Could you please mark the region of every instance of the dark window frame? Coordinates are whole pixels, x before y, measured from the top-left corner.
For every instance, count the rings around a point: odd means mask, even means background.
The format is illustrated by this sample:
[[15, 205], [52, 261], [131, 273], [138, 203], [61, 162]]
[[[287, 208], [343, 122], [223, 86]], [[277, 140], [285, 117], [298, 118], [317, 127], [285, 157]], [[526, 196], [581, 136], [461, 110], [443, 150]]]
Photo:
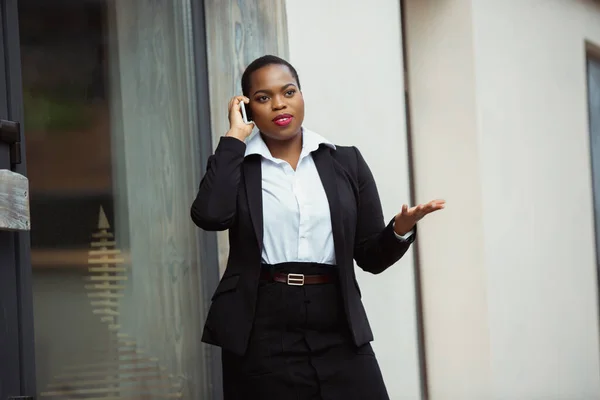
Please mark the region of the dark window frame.
[[[30, 236], [28, 232], [11, 233], [13, 243], [14, 265], [2, 266], [6, 271], [12, 269], [13, 280], [5, 281], [1, 279], [0, 291], [14, 293], [14, 300], [5, 305], [14, 316], [7, 322], [12, 324], [17, 333], [17, 337], [5, 343], [11, 360], [18, 356], [17, 362], [13, 364], [7, 364], [3, 362], [0, 368], [0, 379], [10, 377], [17, 380], [20, 393], [13, 393], [15, 389], [11, 387], [11, 393], [0, 393], [0, 396], [16, 395], [31, 396], [36, 396], [33, 318], [32, 279], [30, 257]], [[0, 98], [2, 98], [2, 118], [21, 122], [23, 118], [18, 15], [18, 0], [0, 0], [2, 41], [0, 45], [2, 49], [1, 54], [3, 68], [1, 73]], [[15, 165], [13, 170], [27, 177], [25, 152], [23, 148], [21, 164]], [[23, 133], [23, 127], [21, 127], [21, 143], [24, 144]]]
[[[208, 159], [213, 154], [212, 141], [212, 129], [210, 113], [209, 75], [208, 64], [208, 50], [206, 32], [205, 0], [192, 0], [192, 24], [194, 49], [196, 87], [198, 108], [197, 113], [197, 124], [201, 153], [199, 157], [200, 165], [194, 166], [201, 171], [205, 170]], [[198, 244], [200, 249], [202, 270], [201, 276], [204, 299], [205, 315], [207, 315], [211, 302], [212, 295], [220, 280], [217, 237], [216, 233], [201, 230]], [[210, 361], [210, 384], [212, 388], [212, 400], [218, 400], [223, 397], [222, 384], [221, 351], [216, 347], [206, 345]]]
[[[596, 269], [598, 286], [600, 289], [600, 46], [594, 44], [586, 41], [586, 97], [588, 110], [588, 128], [589, 136], [591, 181], [592, 193], [592, 201], [594, 216], [595, 239], [596, 261]], [[600, 302], [600, 296], [598, 300]]]

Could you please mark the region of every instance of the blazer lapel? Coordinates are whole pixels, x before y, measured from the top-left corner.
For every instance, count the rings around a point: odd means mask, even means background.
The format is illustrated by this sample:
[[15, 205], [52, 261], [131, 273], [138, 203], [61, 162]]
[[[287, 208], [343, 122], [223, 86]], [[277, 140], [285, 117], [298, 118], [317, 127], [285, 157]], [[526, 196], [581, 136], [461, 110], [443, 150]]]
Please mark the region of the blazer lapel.
[[262, 195], [262, 180], [261, 157], [257, 155], [253, 155], [246, 158], [244, 162], [244, 176], [246, 193], [250, 212], [250, 216], [254, 230], [257, 239], [260, 252], [262, 252], [263, 234], [263, 218]]
[[322, 145], [317, 151], [313, 152], [313, 158], [323, 185], [328, 201], [330, 210], [333, 236], [336, 256], [336, 261], [338, 265], [342, 265], [345, 252], [344, 251], [345, 242], [344, 237], [340, 201], [337, 185], [337, 181], [333, 158], [331, 155], [331, 149], [326, 146]]

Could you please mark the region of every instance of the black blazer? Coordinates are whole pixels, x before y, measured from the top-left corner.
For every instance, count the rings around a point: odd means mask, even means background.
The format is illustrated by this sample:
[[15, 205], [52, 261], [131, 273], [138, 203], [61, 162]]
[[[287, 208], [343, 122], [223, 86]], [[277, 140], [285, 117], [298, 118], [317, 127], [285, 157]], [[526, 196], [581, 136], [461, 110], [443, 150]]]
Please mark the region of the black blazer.
[[[205, 230], [218, 231], [229, 229], [230, 252], [226, 270], [214, 294], [205, 325], [202, 341], [213, 344], [240, 355], [245, 353], [253, 322], [261, 268], [263, 231], [261, 165], [261, 158], [258, 154], [244, 157], [246, 145], [239, 140], [229, 137], [222, 137], [214, 155], [209, 158], [206, 172], [201, 182], [198, 194], [191, 208], [191, 216], [196, 225]], [[357, 148], [338, 146], [336, 150], [322, 144], [312, 155], [326, 193], [330, 207], [336, 259], [341, 285], [341, 292], [349, 326], [355, 344], [359, 346], [371, 341], [373, 337], [361, 299], [360, 291], [355, 275], [353, 260], [364, 270], [376, 274], [382, 272], [402, 257], [414, 239], [414, 235], [408, 240], [399, 240], [394, 234], [392, 221], [386, 226], [384, 222], [380, 200], [374, 178]]]

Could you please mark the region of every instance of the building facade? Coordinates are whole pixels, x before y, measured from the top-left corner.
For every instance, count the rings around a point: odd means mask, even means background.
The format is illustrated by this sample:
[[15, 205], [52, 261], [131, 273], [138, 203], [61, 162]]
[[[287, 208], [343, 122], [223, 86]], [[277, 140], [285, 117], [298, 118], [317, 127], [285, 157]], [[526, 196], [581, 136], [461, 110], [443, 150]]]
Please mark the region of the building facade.
[[468, 400], [473, 399], [595, 399], [600, 397], [598, 262], [600, 211], [600, 3], [592, 0], [403, 0], [350, 1], [296, 0], [0, 0], [1, 24], [0, 119], [20, 123], [20, 147], [0, 141], [0, 169], [11, 170], [29, 178], [30, 232], [0, 231], [0, 398], [21, 395], [43, 399], [86, 398], [149, 398], [218, 399], [222, 397], [219, 351], [200, 343], [203, 321], [228, 254], [227, 235], [199, 231], [189, 219], [189, 210], [209, 155], [227, 127], [227, 101], [240, 92], [239, 81], [245, 66], [259, 55], [274, 54], [288, 59], [299, 72], [306, 104], [306, 125], [337, 144], [358, 146], [377, 180], [386, 218], [391, 218], [403, 204], [445, 198], [448, 209], [421, 222], [417, 244], [398, 264], [379, 276], [357, 273], [375, 336], [374, 346], [392, 399]]

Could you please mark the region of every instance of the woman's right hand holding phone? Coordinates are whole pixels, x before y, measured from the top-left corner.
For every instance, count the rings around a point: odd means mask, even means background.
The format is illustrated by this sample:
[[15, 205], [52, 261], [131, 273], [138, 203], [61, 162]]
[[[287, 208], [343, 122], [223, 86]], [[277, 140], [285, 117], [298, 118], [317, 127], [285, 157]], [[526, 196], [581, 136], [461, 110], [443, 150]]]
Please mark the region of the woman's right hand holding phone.
[[251, 134], [254, 127], [254, 123], [247, 124], [243, 121], [242, 114], [240, 108], [240, 103], [243, 102], [247, 105], [250, 101], [248, 97], [242, 96], [235, 96], [230, 100], [229, 105], [229, 118], [230, 126], [229, 130], [225, 136], [234, 137], [242, 141], [244, 141]]

